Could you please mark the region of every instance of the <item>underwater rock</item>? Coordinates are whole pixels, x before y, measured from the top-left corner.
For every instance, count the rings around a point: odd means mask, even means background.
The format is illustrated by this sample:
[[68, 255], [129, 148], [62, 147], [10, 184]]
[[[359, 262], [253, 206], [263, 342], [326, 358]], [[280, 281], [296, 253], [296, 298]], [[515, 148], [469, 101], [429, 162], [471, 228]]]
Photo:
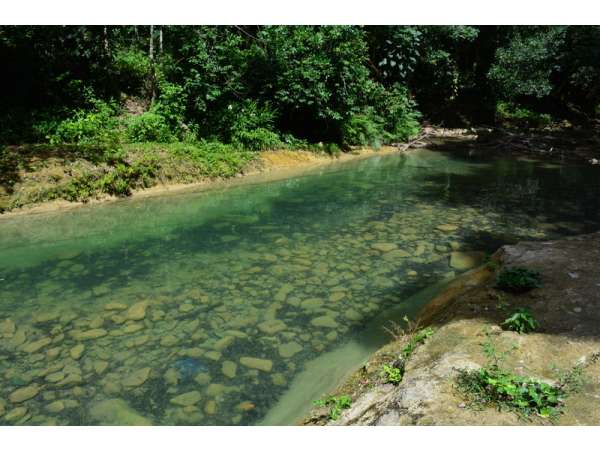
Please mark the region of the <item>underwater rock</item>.
[[237, 365], [235, 362], [231, 361], [224, 361], [222, 365], [222, 373], [229, 378], [235, 378], [237, 371]]
[[146, 311], [148, 304], [147, 300], [133, 304], [127, 311], [126, 314], [126, 320], [132, 320], [136, 321], [144, 319], [146, 315]]
[[282, 331], [286, 329], [287, 325], [283, 321], [276, 319], [272, 320], [268, 320], [257, 325], [260, 331], [266, 334], [272, 335]]
[[241, 357], [239, 361], [242, 365], [251, 369], [255, 369], [260, 370], [265, 372], [269, 372], [272, 370], [273, 362], [270, 360], [258, 358], [250, 357]]
[[71, 348], [69, 352], [70, 355], [73, 359], [78, 360], [82, 355], [85, 349], [85, 348], [84, 344], [78, 344]]
[[104, 305], [104, 309], [107, 311], [121, 311], [127, 309], [127, 305], [121, 303], [115, 302], [111, 302]]
[[346, 296], [345, 292], [337, 291], [338, 292], [334, 292], [330, 295], [329, 300], [331, 302], [335, 302], [339, 301], [345, 297]]
[[185, 313], [190, 312], [194, 309], [194, 305], [188, 304], [183, 304], [178, 307], [179, 312]]
[[179, 395], [170, 399], [170, 403], [179, 406], [189, 406], [194, 405], [201, 400], [202, 396], [200, 392], [195, 390], [191, 391]]
[[36, 384], [31, 384], [31, 385], [18, 389], [12, 392], [9, 396], [9, 400], [13, 403], [20, 403], [35, 397], [40, 391], [40, 387]]
[[26, 353], [32, 353], [36, 352], [44, 347], [48, 345], [52, 342], [52, 338], [46, 337], [36, 341], [26, 344], [21, 347], [21, 350]]
[[94, 362], [93, 367], [96, 374], [101, 375], [108, 367], [109, 363], [106, 361], [99, 360]]
[[78, 341], [82, 341], [91, 340], [103, 337], [109, 333], [105, 329], [101, 328], [92, 329], [85, 331], [74, 330], [70, 333], [73, 338]]
[[225, 336], [219, 340], [214, 344], [214, 348], [219, 351], [225, 350], [226, 349], [233, 344], [235, 340], [235, 336]]
[[391, 243], [375, 243], [371, 245], [371, 248], [385, 253], [393, 250], [397, 249], [397, 244]]
[[213, 400], [209, 400], [205, 405], [205, 406], [204, 410], [207, 415], [212, 415], [216, 414], [217, 410], [217, 403]]
[[146, 382], [149, 377], [151, 371], [151, 367], [145, 367], [132, 372], [126, 376], [122, 380], [122, 384], [127, 387], [136, 387], [140, 386]]
[[303, 347], [295, 341], [292, 341], [285, 344], [280, 345], [278, 348], [279, 355], [283, 358], [289, 358], [293, 356], [297, 353], [301, 351], [302, 351]]
[[33, 323], [38, 324], [46, 323], [56, 321], [59, 317], [60, 315], [58, 311], [53, 311], [51, 312], [46, 312], [38, 313], [33, 315]]
[[322, 316], [312, 319], [310, 323], [312, 325], [316, 327], [335, 328], [337, 328], [339, 325], [332, 316]]
[[448, 232], [456, 231], [458, 228], [458, 226], [453, 224], [443, 224], [436, 226], [436, 230], [437, 229], [441, 231]]
[[172, 335], [169, 335], [162, 337], [160, 341], [160, 345], [166, 347], [170, 347], [175, 345], [179, 342], [178, 338]]
[[89, 410], [90, 417], [95, 421], [102, 425], [137, 426], [146, 426], [153, 425], [151, 421], [141, 415], [127, 404], [123, 399], [108, 399], [92, 404]]
[[220, 360], [222, 355], [220, 352], [214, 351], [209, 351], [204, 354], [204, 356], [207, 358], [211, 360], [216, 361]]
[[407, 258], [411, 256], [409, 253], [401, 249], [397, 249], [388, 252], [384, 254], [382, 258], [387, 261], [388, 261], [400, 258]]
[[249, 401], [243, 401], [236, 406], [236, 409], [243, 411], [249, 411], [255, 409], [256, 405], [253, 403]]
[[462, 252], [452, 251], [450, 258], [450, 266], [455, 269], [460, 270], [467, 270], [479, 265], [484, 261], [485, 257], [485, 253], [476, 251], [466, 252]]
[[23, 407], [18, 407], [13, 409], [7, 413], [4, 417], [5, 421], [10, 423], [15, 422], [23, 418], [27, 414], [28, 410], [26, 407], [22, 406]]
[[321, 308], [324, 304], [323, 300], [322, 300], [318, 298], [311, 298], [301, 301], [300, 306], [303, 309], [309, 310]]
[[65, 408], [65, 403], [61, 400], [57, 400], [53, 402], [48, 404], [45, 408], [47, 412], [54, 413], [58, 413], [62, 412]]
[[0, 334], [4, 337], [12, 337], [16, 331], [16, 327], [13, 321], [9, 318], [6, 319], [0, 322]]
[[194, 377], [194, 381], [199, 384], [202, 385], [207, 385], [211, 382], [211, 378], [210, 374], [206, 373], [199, 373], [198, 375]]

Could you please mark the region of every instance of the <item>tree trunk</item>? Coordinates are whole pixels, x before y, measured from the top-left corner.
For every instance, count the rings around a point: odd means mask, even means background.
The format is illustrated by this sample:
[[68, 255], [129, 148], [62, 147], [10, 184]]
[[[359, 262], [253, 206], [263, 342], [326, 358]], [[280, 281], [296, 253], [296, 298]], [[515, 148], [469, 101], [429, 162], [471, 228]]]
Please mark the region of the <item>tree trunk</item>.
[[103, 37], [104, 49], [106, 53], [107, 54], [111, 53], [110, 52], [108, 35], [108, 31], [107, 26], [104, 26], [103, 29]]
[[152, 25], [150, 25], [150, 30], [149, 49], [149, 57], [152, 61], [154, 58], [154, 26]]
[[163, 30], [162, 25], [159, 30], [159, 54], [163, 55], [162, 54], [163, 50]]
[[155, 77], [154, 54], [154, 26], [150, 24], [150, 33], [149, 50], [150, 66], [149, 81], [149, 85], [151, 96], [150, 101], [150, 105], [154, 104], [156, 96], [156, 82]]

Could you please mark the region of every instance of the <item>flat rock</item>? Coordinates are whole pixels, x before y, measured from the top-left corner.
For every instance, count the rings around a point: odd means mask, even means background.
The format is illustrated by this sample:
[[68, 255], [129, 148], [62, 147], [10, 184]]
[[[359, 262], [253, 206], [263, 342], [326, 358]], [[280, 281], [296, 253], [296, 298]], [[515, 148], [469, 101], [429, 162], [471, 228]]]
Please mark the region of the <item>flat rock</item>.
[[339, 325], [332, 316], [322, 316], [318, 317], [311, 320], [311, 324], [316, 327], [335, 328], [339, 327]]
[[436, 226], [436, 230], [437, 229], [441, 231], [448, 232], [456, 231], [458, 228], [458, 226], [453, 224], [443, 224]]
[[151, 371], [151, 367], [146, 367], [137, 370], [124, 377], [122, 381], [122, 384], [127, 387], [136, 387], [140, 386], [145, 383], [149, 376]]
[[283, 321], [276, 319], [272, 320], [268, 320], [257, 325], [260, 331], [266, 334], [271, 334], [269, 335], [275, 334], [284, 330], [288, 327]]
[[41, 339], [40, 339], [30, 343], [24, 344], [21, 348], [22, 351], [28, 353], [34, 353], [50, 344], [52, 342], [52, 338], [46, 337]]
[[371, 248], [382, 252], [388, 252], [397, 249], [397, 244], [391, 243], [375, 243], [371, 245]]
[[109, 363], [107, 361], [99, 360], [94, 362], [93, 367], [96, 374], [100, 375], [105, 372], [105, 371], [108, 367]]
[[240, 357], [240, 364], [248, 368], [260, 370], [266, 372], [271, 372], [273, 364], [271, 360], [264, 359], [251, 357]]
[[293, 356], [297, 353], [301, 351], [302, 351], [303, 347], [299, 344], [296, 342], [292, 341], [285, 344], [280, 345], [278, 348], [279, 355], [283, 358], [289, 358]]
[[100, 328], [95, 329], [91, 329], [86, 331], [75, 331], [71, 333], [73, 338], [78, 341], [83, 341], [97, 339], [106, 336], [108, 333], [106, 329]]
[[84, 344], [78, 344], [71, 348], [69, 352], [70, 355], [73, 359], [78, 360], [82, 355], [85, 349], [85, 348]]
[[126, 305], [122, 303], [115, 302], [111, 302], [104, 305], [104, 309], [108, 311], [121, 311], [127, 309], [127, 305]]
[[151, 421], [141, 415], [131, 407], [123, 399], [108, 399], [92, 404], [89, 411], [90, 417], [101, 425], [137, 426], [146, 426], [153, 425]]
[[16, 327], [14, 323], [11, 319], [8, 318], [0, 322], [0, 335], [2, 335], [6, 337], [12, 337], [16, 330]]
[[237, 371], [237, 365], [235, 362], [231, 361], [224, 361], [222, 365], [222, 373], [229, 378], [235, 378]]
[[145, 319], [146, 314], [146, 310], [148, 305], [148, 301], [142, 301], [136, 303], [129, 308], [125, 314], [127, 320], [132, 320], [136, 321]]
[[467, 270], [482, 264], [485, 258], [485, 253], [477, 251], [464, 252], [452, 251], [450, 258], [450, 266], [455, 269], [460, 270]]
[[200, 401], [202, 397], [201, 393], [195, 390], [191, 391], [179, 395], [170, 399], [170, 403], [179, 406], [189, 406], [194, 405]]
[[31, 384], [31, 385], [18, 389], [12, 392], [9, 396], [9, 400], [13, 403], [20, 403], [35, 397], [40, 391], [40, 387], [36, 384]]

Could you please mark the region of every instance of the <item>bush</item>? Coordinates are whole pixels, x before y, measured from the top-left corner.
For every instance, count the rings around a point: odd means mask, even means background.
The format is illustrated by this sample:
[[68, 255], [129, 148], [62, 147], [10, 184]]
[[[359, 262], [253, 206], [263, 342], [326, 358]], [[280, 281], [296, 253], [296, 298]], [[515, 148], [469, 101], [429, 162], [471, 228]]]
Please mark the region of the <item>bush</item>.
[[541, 286], [542, 282], [540, 273], [536, 271], [523, 267], [504, 268], [497, 276], [496, 286], [502, 290], [516, 292], [524, 292]]
[[174, 137], [165, 119], [162, 115], [149, 111], [137, 116], [133, 116], [128, 120], [127, 129], [127, 136], [130, 142], [172, 142]]
[[240, 145], [244, 148], [253, 151], [271, 150], [280, 147], [282, 143], [277, 133], [263, 128], [257, 128], [250, 131], [243, 130], [236, 133], [233, 138], [233, 142]]
[[552, 117], [548, 114], [538, 113], [524, 107], [516, 106], [515, 104], [504, 102], [498, 102], [496, 109], [496, 120], [506, 126], [511, 126], [529, 128], [538, 128], [548, 126], [552, 123]]
[[385, 129], [387, 133], [387, 140], [391, 142], [405, 142], [417, 135], [420, 130], [419, 120], [421, 116], [416, 109], [416, 103], [409, 97], [407, 89], [403, 86], [396, 84], [393, 88], [385, 93], [382, 100], [380, 108], [380, 115], [386, 118], [385, 125]]
[[324, 399], [314, 401], [313, 404], [320, 407], [329, 407], [329, 418], [332, 420], [337, 420], [341, 414], [343, 409], [347, 409], [351, 407], [352, 401], [351, 397], [347, 395], [341, 395], [337, 397], [333, 396], [328, 397]]
[[120, 132], [115, 114], [115, 107], [99, 100], [94, 100], [94, 105], [93, 109], [89, 111], [83, 110], [77, 110], [72, 117], [64, 120], [57, 125], [54, 133], [48, 136], [50, 144], [63, 144], [67, 143], [80, 144], [109, 144], [118, 142], [120, 139]]
[[375, 148], [379, 148], [384, 140], [385, 133], [384, 130], [384, 120], [376, 114], [372, 108], [368, 108], [364, 113], [354, 114], [349, 117], [342, 125], [342, 141], [344, 145], [351, 145], [370, 146]]

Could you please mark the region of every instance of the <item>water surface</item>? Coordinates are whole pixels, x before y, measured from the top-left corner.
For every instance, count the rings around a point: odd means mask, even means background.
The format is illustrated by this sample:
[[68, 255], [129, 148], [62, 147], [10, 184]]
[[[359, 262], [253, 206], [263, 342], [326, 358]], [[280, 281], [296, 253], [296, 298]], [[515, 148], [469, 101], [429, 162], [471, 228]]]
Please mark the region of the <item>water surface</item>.
[[415, 311], [427, 299], [415, 294], [466, 269], [460, 258], [466, 253], [476, 259], [501, 245], [523, 239], [547, 239], [599, 229], [600, 178], [596, 167], [562, 166], [532, 161], [476, 160], [423, 150], [405, 155], [382, 156], [329, 167], [286, 180], [90, 206], [62, 212], [0, 218], [0, 423], [51, 424], [103, 424], [132, 423], [216, 425], [228, 424], [287, 423], [308, 407], [313, 396], [336, 382], [335, 370], [358, 363], [386, 337], [379, 324]]

